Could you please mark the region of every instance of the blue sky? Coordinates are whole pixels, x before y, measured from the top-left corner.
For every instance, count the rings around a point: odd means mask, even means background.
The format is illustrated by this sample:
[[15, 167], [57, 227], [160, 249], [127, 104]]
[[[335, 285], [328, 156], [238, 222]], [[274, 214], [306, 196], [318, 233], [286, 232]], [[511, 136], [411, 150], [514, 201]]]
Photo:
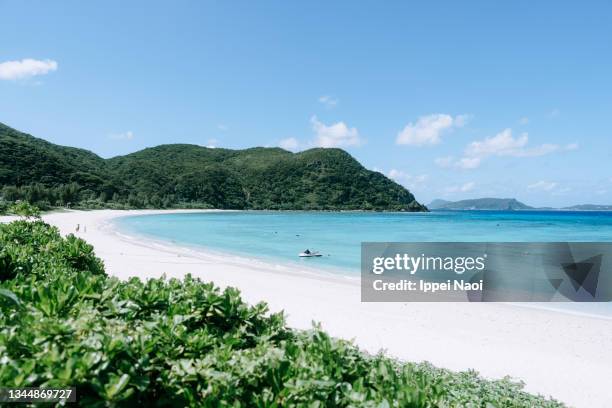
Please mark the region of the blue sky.
[[605, 1], [576, 2], [530, 1], [363, 2], [199, 1], [160, 2], [0, 1], [0, 122], [59, 144], [82, 147], [109, 157], [164, 143], [185, 143], [232, 148], [281, 145], [297, 151], [314, 146], [336, 146], [346, 149], [367, 167], [383, 172], [410, 188], [421, 202], [435, 198], [458, 199], [487, 196], [514, 197], [533, 205], [566, 205], [578, 203], [612, 203], [612, 3]]

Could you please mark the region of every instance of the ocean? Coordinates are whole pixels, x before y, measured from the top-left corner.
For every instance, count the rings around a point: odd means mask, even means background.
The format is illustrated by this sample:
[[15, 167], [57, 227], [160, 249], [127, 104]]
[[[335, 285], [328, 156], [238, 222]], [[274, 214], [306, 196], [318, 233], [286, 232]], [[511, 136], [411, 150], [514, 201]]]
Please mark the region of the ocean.
[[[118, 228], [128, 233], [144, 235], [155, 239], [204, 248], [272, 261], [302, 264], [349, 274], [358, 274], [360, 265], [360, 242], [557, 242], [561, 241], [584, 242], [612, 241], [612, 212], [528, 211], [433, 211], [429, 213], [318, 212], [293, 212], [239, 211], [128, 216], [117, 220]], [[307, 248], [321, 252], [324, 257], [301, 259], [296, 255]]]
[[[126, 216], [115, 220], [118, 230], [131, 235], [139, 235], [166, 242], [268, 261], [357, 277], [360, 271], [360, 254], [361, 242], [603, 242], [612, 242], [612, 212], [544, 211], [433, 211], [429, 213], [321, 212], [238, 211]], [[323, 253], [321, 258], [299, 258], [298, 254], [306, 249]], [[607, 303], [604, 315], [612, 316], [612, 307]], [[591, 314], [597, 306], [585, 306], [584, 312]], [[583, 306], [572, 307], [573, 311], [579, 310]]]

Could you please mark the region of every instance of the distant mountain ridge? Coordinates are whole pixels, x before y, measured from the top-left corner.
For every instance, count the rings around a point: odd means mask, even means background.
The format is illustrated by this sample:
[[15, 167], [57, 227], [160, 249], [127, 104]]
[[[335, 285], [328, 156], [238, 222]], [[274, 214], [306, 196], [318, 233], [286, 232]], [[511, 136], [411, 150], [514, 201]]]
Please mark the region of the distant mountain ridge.
[[111, 204], [142, 208], [190, 207], [205, 208], [311, 210], [379, 210], [428, 211], [407, 189], [378, 172], [367, 170], [348, 153], [340, 149], [315, 148], [294, 154], [280, 148], [254, 148], [239, 150], [212, 148], [186, 144], [171, 144], [148, 148], [128, 155], [104, 159], [87, 150], [57, 145], [18, 131], [0, 123], [0, 174], [1, 198], [12, 201], [22, 199], [42, 204], [59, 205], [82, 203], [93, 206]]
[[533, 209], [533, 208], [513, 198], [481, 198], [477, 199], [469, 199], [457, 201], [435, 200], [428, 205], [428, 208], [433, 209], [460, 210], [520, 210]]
[[612, 211], [612, 205], [583, 204], [557, 208], [553, 207], [533, 207], [523, 203], [513, 198], [480, 198], [478, 199], [470, 199], [455, 201], [451, 201], [440, 199], [436, 199], [430, 202], [427, 207], [432, 210], [543, 210], [541, 211], [550, 210], [585, 211]]
[[444, 206], [452, 203], [452, 201], [445, 200], [441, 199], [435, 199], [428, 204], [427, 205], [429, 209], [439, 209], [444, 207]]
[[562, 208], [566, 210], [587, 211], [612, 211], [612, 205], [605, 205], [585, 204], [581, 204], [579, 205], [575, 205], [567, 207]]

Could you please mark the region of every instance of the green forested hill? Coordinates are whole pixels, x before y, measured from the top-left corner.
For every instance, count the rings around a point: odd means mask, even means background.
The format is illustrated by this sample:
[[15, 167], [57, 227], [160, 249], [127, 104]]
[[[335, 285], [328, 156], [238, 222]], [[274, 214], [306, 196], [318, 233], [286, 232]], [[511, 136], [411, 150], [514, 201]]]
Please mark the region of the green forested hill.
[[73, 181], [77, 182], [84, 187], [94, 187], [104, 183], [108, 178], [105, 172], [105, 161], [94, 153], [81, 149], [59, 146], [20, 132], [0, 123], [0, 184], [5, 185], [27, 185], [35, 183], [42, 183], [46, 185], [64, 184]]
[[90, 206], [162, 207], [203, 207], [246, 209], [346, 209], [423, 211], [425, 207], [418, 203], [409, 191], [379, 173], [367, 170], [344, 150], [316, 148], [295, 154], [278, 148], [254, 148], [242, 150], [216, 149], [184, 144], [162, 145], [127, 155], [105, 160], [86, 150], [55, 145], [0, 124], [0, 183], [2, 187], [2, 197], [6, 200], [24, 199], [45, 206], [75, 204]]

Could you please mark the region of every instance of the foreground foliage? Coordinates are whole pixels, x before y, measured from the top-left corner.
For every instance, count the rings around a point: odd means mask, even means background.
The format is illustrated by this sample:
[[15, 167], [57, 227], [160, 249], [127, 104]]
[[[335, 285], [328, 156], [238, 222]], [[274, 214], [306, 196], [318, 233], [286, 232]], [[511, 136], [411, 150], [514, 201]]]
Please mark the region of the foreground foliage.
[[216, 149], [184, 144], [163, 145], [106, 160], [89, 151], [56, 145], [20, 132], [0, 123], [0, 198], [5, 201], [25, 200], [44, 209], [55, 206], [64, 206], [94, 208], [206, 208], [300, 210], [387, 210], [420, 211], [426, 210], [408, 190], [378, 172], [367, 170], [344, 150], [316, 148], [294, 154], [279, 148], [254, 148], [242, 150]]
[[6, 208], [5, 212], [9, 214], [16, 215], [24, 217], [28, 219], [33, 218], [40, 218], [41, 213], [39, 208], [36, 207], [27, 202], [22, 201], [14, 203]]
[[125, 281], [106, 276], [103, 265], [86, 242], [73, 236], [61, 238], [56, 228], [39, 221], [17, 221], [0, 227], [0, 384], [7, 387], [43, 386], [48, 387], [77, 386], [78, 405], [91, 407], [114, 406], [204, 406], [261, 407], [299, 406], [362, 407], [559, 407], [563, 405], [521, 391], [521, 386], [508, 380], [486, 381], [473, 372], [454, 373], [424, 364], [404, 364], [381, 355], [367, 355], [348, 342], [331, 338], [318, 328], [304, 332], [286, 328], [282, 314], [269, 314], [265, 304], [250, 306], [242, 301], [237, 290], [230, 288], [223, 290], [188, 276], [183, 280], [152, 279], [145, 282], [135, 278]]

